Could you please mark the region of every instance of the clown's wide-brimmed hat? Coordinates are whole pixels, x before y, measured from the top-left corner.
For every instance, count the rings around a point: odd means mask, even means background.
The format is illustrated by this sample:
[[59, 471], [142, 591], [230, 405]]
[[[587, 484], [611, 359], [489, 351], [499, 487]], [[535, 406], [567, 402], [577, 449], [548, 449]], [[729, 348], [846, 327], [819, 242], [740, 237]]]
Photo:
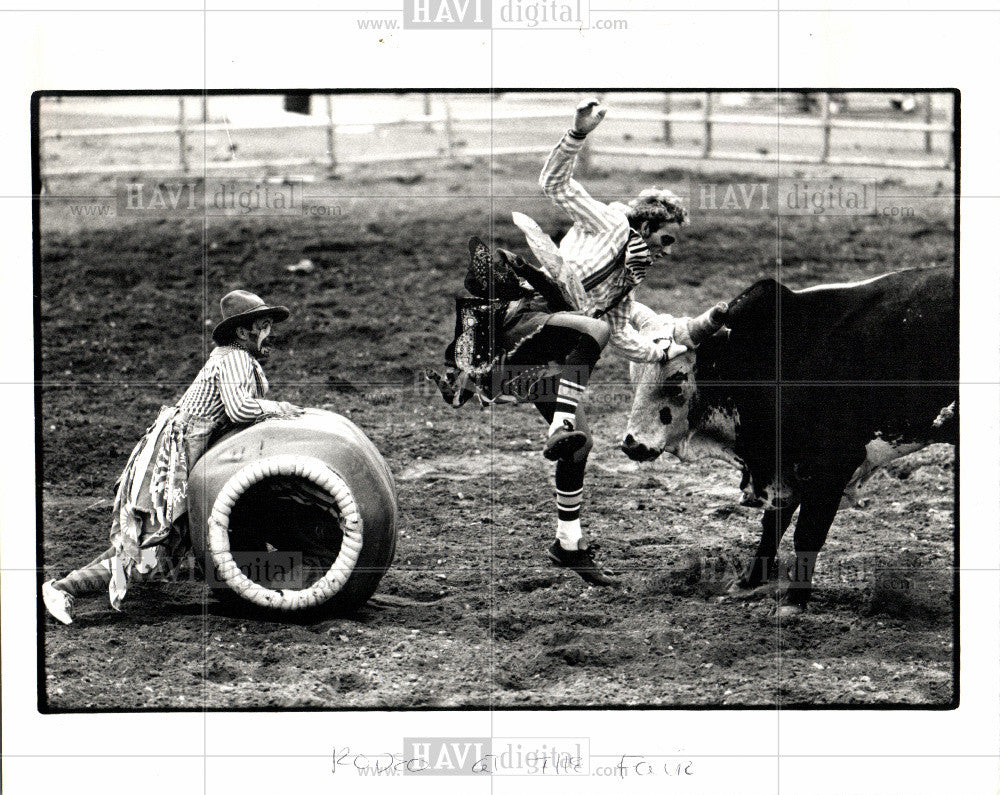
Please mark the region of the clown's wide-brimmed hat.
[[269, 306], [258, 295], [242, 290], [235, 290], [225, 295], [221, 300], [220, 304], [223, 320], [213, 329], [212, 336], [214, 341], [221, 344], [225, 341], [232, 330], [238, 326], [251, 324], [256, 320], [263, 317], [271, 317], [274, 322], [280, 322], [288, 318], [290, 314], [289, 310], [283, 306]]

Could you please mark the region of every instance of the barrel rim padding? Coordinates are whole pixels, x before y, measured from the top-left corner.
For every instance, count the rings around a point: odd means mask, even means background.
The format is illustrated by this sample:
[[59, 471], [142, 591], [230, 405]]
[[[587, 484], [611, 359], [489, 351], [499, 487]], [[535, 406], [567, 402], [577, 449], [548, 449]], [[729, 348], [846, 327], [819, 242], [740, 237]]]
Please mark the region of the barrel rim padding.
[[[217, 574], [228, 587], [245, 599], [261, 607], [286, 611], [304, 610], [321, 605], [339, 593], [350, 577], [357, 563], [363, 544], [363, 520], [351, 489], [343, 478], [324, 462], [311, 456], [291, 454], [281, 454], [250, 462], [232, 475], [219, 492], [210, 514], [207, 544]], [[231, 512], [237, 501], [249, 487], [264, 479], [276, 475], [288, 475], [306, 478], [332, 496], [337, 504], [343, 538], [339, 553], [326, 574], [306, 589], [281, 591], [267, 588], [252, 580], [240, 571], [232, 555], [229, 540], [229, 522]]]

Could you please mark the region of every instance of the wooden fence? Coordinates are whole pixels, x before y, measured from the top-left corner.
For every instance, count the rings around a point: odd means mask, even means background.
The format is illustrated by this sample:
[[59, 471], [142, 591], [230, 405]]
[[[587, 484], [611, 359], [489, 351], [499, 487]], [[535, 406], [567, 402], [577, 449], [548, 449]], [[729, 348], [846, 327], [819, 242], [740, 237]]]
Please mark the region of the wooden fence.
[[[40, 133], [42, 182], [52, 178], [121, 173], [129, 170], [156, 173], [185, 174], [204, 171], [315, 166], [335, 173], [341, 166], [362, 163], [413, 161], [546, 153], [550, 142], [543, 145], [467, 148], [456, 141], [455, 125], [478, 122], [566, 118], [566, 109], [499, 111], [486, 114], [454, 114], [448, 95], [441, 95], [437, 114], [432, 112], [429, 95], [424, 98], [423, 113], [389, 120], [336, 120], [332, 95], [320, 95], [326, 105], [323, 119], [306, 118], [300, 121], [235, 125], [207, 121], [207, 109], [199, 123], [188, 120], [184, 96], [179, 98], [176, 124], [78, 129], [50, 130]], [[588, 145], [583, 169], [593, 157], [622, 155], [666, 159], [692, 159], [746, 162], [888, 167], [906, 169], [948, 169], [954, 162], [954, 131], [950, 123], [934, 122], [931, 95], [926, 93], [922, 121], [841, 118], [832, 113], [830, 94], [818, 94], [819, 117], [717, 112], [715, 94], [703, 92], [700, 111], [673, 111], [670, 94], [664, 96], [660, 110], [616, 109], [615, 120], [661, 123], [665, 147]], [[216, 132], [325, 129], [326, 152], [312, 157], [303, 157], [199, 162], [194, 169], [188, 155], [191, 137]], [[175, 162], [144, 164], [88, 164], [50, 168], [45, 161], [45, 147], [48, 142], [120, 136], [176, 136], [179, 156]], [[949, 142], [939, 158], [916, 159], [833, 155], [831, 151], [831, 133], [840, 130], [923, 133], [923, 153], [933, 154], [933, 134], [947, 133]], [[354, 157], [337, 157], [337, 131], [353, 127], [403, 127], [413, 125], [442, 132], [441, 145], [432, 151], [370, 153]], [[819, 151], [814, 154], [720, 150], [715, 144], [715, 128], [727, 125], [797, 129], [807, 128], [821, 130]], [[673, 146], [675, 124], [697, 125], [702, 131], [700, 147], [686, 149]]]

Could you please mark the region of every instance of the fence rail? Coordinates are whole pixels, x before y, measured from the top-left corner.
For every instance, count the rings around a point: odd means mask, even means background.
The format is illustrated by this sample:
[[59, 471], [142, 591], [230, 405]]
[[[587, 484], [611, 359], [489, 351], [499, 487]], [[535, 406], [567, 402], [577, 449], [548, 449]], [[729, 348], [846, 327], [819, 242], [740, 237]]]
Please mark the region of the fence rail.
[[[830, 94], [819, 94], [820, 117], [715, 112], [715, 95], [703, 93], [700, 111], [672, 111], [670, 95], [665, 95], [660, 112], [625, 108], [615, 112], [616, 121], [661, 123], [665, 148], [588, 145], [586, 163], [593, 155], [632, 156], [748, 162], [887, 167], [907, 169], [947, 169], [954, 163], [952, 124], [934, 121], [930, 94], [926, 95], [923, 121], [874, 120], [838, 118], [832, 113]], [[325, 130], [327, 151], [321, 156], [230, 161], [204, 161], [198, 170], [227, 171], [242, 169], [312, 166], [325, 167], [333, 174], [341, 165], [450, 159], [457, 157], [481, 157], [548, 152], [548, 146], [520, 146], [477, 148], [459, 147], [455, 139], [455, 124], [524, 120], [540, 120], [566, 117], [565, 110], [503, 111], [488, 113], [454, 113], [447, 96], [442, 97], [442, 112], [432, 113], [429, 98], [425, 98], [424, 113], [387, 119], [336, 120], [331, 95], [326, 95], [325, 117], [294, 122], [265, 122], [237, 125], [215, 122], [188, 122], [184, 98], [179, 96], [177, 124], [50, 130], [40, 133], [43, 156], [45, 143], [77, 139], [149, 136], [177, 136], [179, 159], [174, 163], [94, 165], [50, 168], [42, 157], [43, 186], [47, 178], [113, 174], [133, 170], [154, 173], [192, 173], [187, 143], [191, 137], [210, 133], [313, 129]], [[933, 154], [933, 133], [948, 134], [949, 142], [941, 159], [909, 159], [839, 156], [830, 153], [832, 132], [841, 130], [924, 133], [923, 153]], [[421, 124], [425, 130], [442, 130], [445, 137], [439, 150], [375, 153], [357, 157], [338, 157], [336, 143], [339, 129], [404, 127]], [[822, 136], [817, 156], [799, 154], [718, 150], [715, 144], [715, 128], [719, 126], [765, 127], [821, 130]], [[702, 129], [701, 147], [688, 149], [673, 146], [675, 124], [695, 125]]]

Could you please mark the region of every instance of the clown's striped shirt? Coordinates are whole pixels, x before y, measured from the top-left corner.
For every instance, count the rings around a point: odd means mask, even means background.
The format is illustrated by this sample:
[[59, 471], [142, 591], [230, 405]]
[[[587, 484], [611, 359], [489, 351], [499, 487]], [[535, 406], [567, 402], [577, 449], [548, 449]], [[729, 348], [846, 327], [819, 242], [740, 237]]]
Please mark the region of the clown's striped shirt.
[[234, 423], [246, 423], [277, 407], [273, 401], [262, 400], [268, 389], [268, 384], [261, 365], [246, 350], [233, 346], [220, 346], [212, 351], [205, 365], [177, 404], [181, 409], [189, 414], [218, 423], [228, 421]]
[[579, 182], [572, 178], [573, 169], [584, 139], [576, 136], [570, 131], [565, 134], [550, 155], [541, 172], [539, 183], [544, 193], [571, 216], [575, 222], [559, 244], [559, 252], [565, 265], [576, 273], [588, 294], [598, 307], [609, 307], [602, 316], [611, 326], [611, 343], [627, 358], [639, 362], [657, 361], [660, 356], [659, 349], [636, 332], [628, 320], [635, 308], [631, 292], [645, 277], [650, 260], [648, 250], [640, 235], [629, 227], [624, 205], [617, 203], [607, 205], [591, 197]]
[[629, 322], [635, 303], [630, 292], [645, 278], [650, 259], [648, 250], [640, 235], [631, 229], [621, 204], [608, 205], [593, 198], [571, 175], [584, 140], [570, 132], [566, 133], [549, 156], [538, 180], [544, 193], [569, 214], [575, 222], [559, 244], [559, 252], [566, 266], [575, 272], [584, 288], [597, 306], [607, 308], [601, 316], [611, 325], [611, 343], [628, 359], [641, 362], [657, 361], [660, 357], [659, 348], [639, 335]]

